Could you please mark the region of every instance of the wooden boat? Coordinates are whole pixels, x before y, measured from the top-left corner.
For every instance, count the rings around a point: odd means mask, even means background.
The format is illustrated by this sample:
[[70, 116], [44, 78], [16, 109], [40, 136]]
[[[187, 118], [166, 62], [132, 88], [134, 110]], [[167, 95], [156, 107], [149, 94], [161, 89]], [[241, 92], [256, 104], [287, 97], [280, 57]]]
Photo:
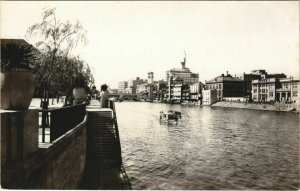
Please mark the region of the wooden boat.
[[162, 110], [160, 113], [160, 119], [163, 120], [169, 120], [167, 121], [173, 120], [177, 122], [179, 118], [180, 120], [181, 118], [181, 112], [169, 110], [167, 113], [164, 113]]
[[177, 111], [169, 110], [168, 113], [177, 115], [177, 116], [180, 120], [182, 117], [181, 112]]

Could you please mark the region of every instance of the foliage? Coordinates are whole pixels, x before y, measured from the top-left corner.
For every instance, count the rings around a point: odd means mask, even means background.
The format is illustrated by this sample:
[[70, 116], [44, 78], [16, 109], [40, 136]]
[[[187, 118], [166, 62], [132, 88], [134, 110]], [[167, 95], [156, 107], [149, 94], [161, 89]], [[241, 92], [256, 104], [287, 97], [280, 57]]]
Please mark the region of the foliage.
[[17, 68], [32, 69], [32, 66], [36, 60], [36, 55], [32, 46], [18, 43], [12, 40], [8, 42], [3, 43], [3, 39], [2, 41], [1, 46], [1, 68]]
[[35, 80], [38, 87], [44, 89], [44, 99], [47, 99], [48, 92], [56, 92], [56, 95], [63, 91], [65, 95], [70, 95], [74, 87], [79, 86], [87, 86], [91, 83], [93, 83], [93, 78], [89, 66], [78, 58], [70, 58], [69, 54], [71, 50], [77, 46], [79, 42], [86, 43], [86, 32], [78, 22], [72, 24], [68, 21], [62, 22], [57, 19], [55, 13], [55, 8], [44, 11], [42, 22], [32, 25], [27, 31], [26, 37], [32, 37], [39, 38], [36, 45], [43, 55], [42, 61], [34, 68], [35, 74]]

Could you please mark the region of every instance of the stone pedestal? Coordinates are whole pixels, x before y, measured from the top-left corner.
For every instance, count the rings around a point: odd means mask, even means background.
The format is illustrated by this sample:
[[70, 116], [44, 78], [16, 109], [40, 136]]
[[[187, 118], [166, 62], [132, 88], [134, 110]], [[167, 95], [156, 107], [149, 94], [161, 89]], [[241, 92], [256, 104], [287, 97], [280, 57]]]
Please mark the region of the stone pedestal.
[[4, 110], [0, 110], [1, 118], [1, 166], [5, 165], [5, 164], [17, 161], [17, 160], [21, 160], [34, 152], [38, 149], [38, 119], [39, 115], [37, 110], [28, 110], [18, 111]]

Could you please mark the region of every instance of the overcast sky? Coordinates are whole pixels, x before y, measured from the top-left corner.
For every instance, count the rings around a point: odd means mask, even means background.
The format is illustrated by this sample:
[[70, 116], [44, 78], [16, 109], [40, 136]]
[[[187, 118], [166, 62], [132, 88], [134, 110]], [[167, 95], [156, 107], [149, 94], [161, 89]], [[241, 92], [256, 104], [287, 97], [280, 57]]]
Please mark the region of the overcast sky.
[[180, 63], [183, 59], [185, 50], [187, 54], [187, 62], [186, 66], [190, 68], [192, 72], [199, 73], [202, 83], [227, 71], [232, 74], [250, 73], [253, 69], [265, 69], [270, 73], [285, 73], [289, 76], [299, 76], [299, 1], [286, 1], [282, 2], [276, 1], [230, 2], [226, 1], [220, 2], [201, 2], [197, 1], [185, 2], [158, 1], [150, 2], [133, 1], [117, 2], [69, 2], [17, 2], [1, 1], [1, 38], [25, 38], [27, 28], [36, 23], [41, 21], [41, 16], [44, 8], [56, 7], [56, 15], [62, 21], [68, 20], [72, 22], [79, 21], [87, 31], [88, 44], [84, 46], [79, 46], [73, 54], [77, 54], [93, 68], [97, 89], [102, 83], [106, 83], [113, 88], [117, 88], [117, 82], [137, 77], [146, 78], [149, 71], [154, 72], [154, 80], [165, 79], [165, 73], [168, 69], [181, 67]]

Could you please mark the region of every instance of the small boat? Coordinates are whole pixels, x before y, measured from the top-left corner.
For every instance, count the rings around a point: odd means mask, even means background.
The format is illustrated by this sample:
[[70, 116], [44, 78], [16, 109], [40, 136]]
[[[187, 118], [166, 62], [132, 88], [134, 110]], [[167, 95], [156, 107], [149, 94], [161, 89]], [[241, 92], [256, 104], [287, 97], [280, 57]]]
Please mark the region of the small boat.
[[169, 110], [167, 113], [164, 113], [162, 110], [160, 113], [160, 119], [163, 120], [169, 120], [167, 121], [171, 120], [175, 120], [177, 123], [178, 119], [181, 119], [181, 112]]
[[177, 111], [169, 110], [168, 113], [177, 115], [177, 116], [180, 120], [182, 117], [181, 112]]

